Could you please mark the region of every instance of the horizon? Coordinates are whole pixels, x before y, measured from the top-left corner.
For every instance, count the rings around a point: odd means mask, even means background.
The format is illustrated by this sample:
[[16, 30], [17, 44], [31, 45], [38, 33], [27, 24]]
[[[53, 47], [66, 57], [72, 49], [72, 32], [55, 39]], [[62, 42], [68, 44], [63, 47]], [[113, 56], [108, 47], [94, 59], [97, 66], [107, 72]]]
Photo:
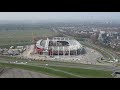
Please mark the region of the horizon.
[[120, 21], [120, 12], [0, 12], [0, 21]]

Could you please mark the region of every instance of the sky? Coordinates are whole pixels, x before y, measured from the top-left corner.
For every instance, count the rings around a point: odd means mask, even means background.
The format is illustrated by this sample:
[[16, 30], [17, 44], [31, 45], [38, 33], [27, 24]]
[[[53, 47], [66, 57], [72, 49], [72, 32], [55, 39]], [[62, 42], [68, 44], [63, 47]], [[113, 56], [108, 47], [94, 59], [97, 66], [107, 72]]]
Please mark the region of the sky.
[[97, 19], [102, 20], [120, 20], [120, 12], [0, 12], [0, 20], [99, 20]]

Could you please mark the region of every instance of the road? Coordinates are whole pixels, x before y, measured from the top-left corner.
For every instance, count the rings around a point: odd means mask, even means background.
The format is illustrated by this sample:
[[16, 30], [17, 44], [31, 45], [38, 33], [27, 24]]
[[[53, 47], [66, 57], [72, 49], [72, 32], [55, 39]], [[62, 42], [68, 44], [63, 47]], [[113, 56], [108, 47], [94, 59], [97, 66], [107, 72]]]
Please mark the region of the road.
[[[88, 43], [88, 42], [82, 42], [82, 44], [84, 44], [84, 45], [86, 44], [97, 49], [99, 49], [100, 51], [104, 52], [109, 55], [109, 57], [107, 57], [108, 59], [113, 60], [118, 57], [113, 52], [109, 51], [104, 48], [99, 47], [91, 43]], [[106, 58], [106, 57], [105, 58]]]

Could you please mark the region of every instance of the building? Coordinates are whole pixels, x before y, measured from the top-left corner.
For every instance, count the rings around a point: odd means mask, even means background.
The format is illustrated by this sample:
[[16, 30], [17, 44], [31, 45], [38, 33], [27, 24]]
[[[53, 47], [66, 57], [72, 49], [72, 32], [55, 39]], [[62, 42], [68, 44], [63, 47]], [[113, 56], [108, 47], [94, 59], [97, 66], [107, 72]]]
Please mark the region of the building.
[[100, 31], [98, 39], [99, 42], [104, 45], [110, 45], [111, 39], [112, 39], [109, 34], [110, 33], [106, 33], [105, 31]]
[[56, 55], [77, 55], [84, 54], [85, 53], [85, 49], [83, 47], [78, 41], [74, 39], [70, 39], [65, 37], [54, 37], [50, 39], [48, 37], [45, 41], [45, 39], [41, 39], [36, 42], [35, 48], [37, 53], [42, 55], [42, 54], [51, 56]]

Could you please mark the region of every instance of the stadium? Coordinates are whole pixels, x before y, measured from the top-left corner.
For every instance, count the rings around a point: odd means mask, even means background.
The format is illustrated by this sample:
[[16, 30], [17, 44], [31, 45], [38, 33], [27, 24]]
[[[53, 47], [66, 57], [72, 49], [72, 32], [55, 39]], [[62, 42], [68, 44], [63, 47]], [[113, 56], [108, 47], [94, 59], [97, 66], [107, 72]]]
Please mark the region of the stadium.
[[84, 54], [85, 53], [85, 49], [83, 47], [77, 40], [68, 38], [66, 37], [52, 37], [51, 39], [49, 38], [45, 39], [41, 39], [36, 42], [35, 47], [35, 52], [38, 54], [43, 55], [47, 55], [51, 56], [56, 55], [77, 55]]

